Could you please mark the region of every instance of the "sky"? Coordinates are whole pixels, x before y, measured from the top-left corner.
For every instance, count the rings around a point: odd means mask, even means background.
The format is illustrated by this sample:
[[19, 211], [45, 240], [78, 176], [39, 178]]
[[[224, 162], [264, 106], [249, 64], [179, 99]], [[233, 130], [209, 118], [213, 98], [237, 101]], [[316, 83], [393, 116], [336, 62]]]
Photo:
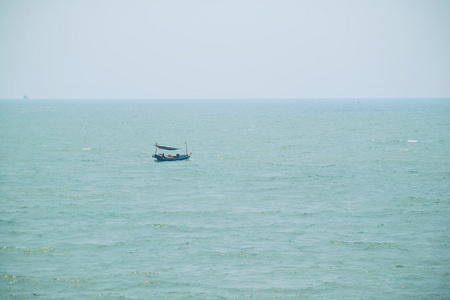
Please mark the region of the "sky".
[[24, 97], [54, 99], [134, 98], [151, 99], [187, 98], [191, 99], [296, 98], [403, 98], [450, 97], [450, 0], [180, 0], [0, 0], [0, 99]]

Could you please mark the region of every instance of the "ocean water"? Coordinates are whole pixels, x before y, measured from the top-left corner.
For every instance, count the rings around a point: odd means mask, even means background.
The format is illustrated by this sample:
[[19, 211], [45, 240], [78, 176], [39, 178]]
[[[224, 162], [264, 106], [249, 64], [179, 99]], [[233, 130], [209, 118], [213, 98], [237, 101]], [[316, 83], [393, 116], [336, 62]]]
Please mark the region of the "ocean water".
[[[450, 293], [450, 99], [358, 100], [331, 99], [327, 100], [142, 101], [134, 100], [111, 101], [39, 100], [1, 100], [0, 108], [0, 299], [383, 299], [449, 299]], [[175, 162], [157, 162], [152, 158], [155, 143], [185, 148], [185, 140], [192, 155], [191, 160]]]

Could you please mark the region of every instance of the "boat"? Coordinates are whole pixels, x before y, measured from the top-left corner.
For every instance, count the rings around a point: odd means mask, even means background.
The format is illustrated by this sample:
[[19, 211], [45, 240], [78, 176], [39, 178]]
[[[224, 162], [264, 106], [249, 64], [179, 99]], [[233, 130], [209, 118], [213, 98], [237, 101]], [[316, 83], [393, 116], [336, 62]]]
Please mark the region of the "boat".
[[189, 159], [192, 153], [188, 154], [187, 148], [187, 144], [185, 142], [186, 146], [186, 154], [176, 154], [174, 155], [170, 154], [166, 155], [165, 153], [157, 153], [159, 148], [160, 149], [172, 151], [179, 150], [179, 148], [170, 147], [166, 146], [162, 146], [157, 143], [155, 145], [156, 148], [153, 157], [157, 159], [157, 161], [176, 161]]

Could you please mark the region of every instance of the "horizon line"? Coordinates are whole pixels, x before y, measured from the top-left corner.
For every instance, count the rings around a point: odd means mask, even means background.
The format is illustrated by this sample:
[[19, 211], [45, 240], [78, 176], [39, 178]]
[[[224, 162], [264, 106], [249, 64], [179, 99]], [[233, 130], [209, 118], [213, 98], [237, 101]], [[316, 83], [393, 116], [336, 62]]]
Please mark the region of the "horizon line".
[[246, 98], [203, 98], [205, 97], [197, 98], [177, 98], [143, 98], [139, 97], [121, 98], [103, 98], [97, 97], [89, 98], [85, 97], [81, 98], [71, 98], [73, 97], [61, 98], [54, 97], [44, 98], [40, 97], [36, 98], [25, 96], [21, 98], [16, 97], [8, 98], [0, 98], [0, 100], [141, 100], [152, 101], [169, 100], [167, 101], [176, 100], [207, 100], [211, 101], [218, 100], [236, 101], [243, 100], [335, 100], [333, 99], [340, 100], [411, 100], [418, 99], [416, 100], [425, 99], [450, 99], [450, 96], [436, 97], [297, 97], [284, 97], [280, 98], [274, 97], [268, 97], [260, 98], [256, 97]]

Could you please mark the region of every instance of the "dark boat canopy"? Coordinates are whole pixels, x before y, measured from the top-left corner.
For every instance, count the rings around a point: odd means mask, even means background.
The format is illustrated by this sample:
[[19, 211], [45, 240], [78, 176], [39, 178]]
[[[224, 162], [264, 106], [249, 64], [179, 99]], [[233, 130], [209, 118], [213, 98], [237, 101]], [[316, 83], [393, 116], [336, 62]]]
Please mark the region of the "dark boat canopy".
[[162, 146], [158, 144], [155, 145], [155, 146], [160, 149], [171, 150], [179, 150], [179, 148], [170, 147], [164, 146]]

